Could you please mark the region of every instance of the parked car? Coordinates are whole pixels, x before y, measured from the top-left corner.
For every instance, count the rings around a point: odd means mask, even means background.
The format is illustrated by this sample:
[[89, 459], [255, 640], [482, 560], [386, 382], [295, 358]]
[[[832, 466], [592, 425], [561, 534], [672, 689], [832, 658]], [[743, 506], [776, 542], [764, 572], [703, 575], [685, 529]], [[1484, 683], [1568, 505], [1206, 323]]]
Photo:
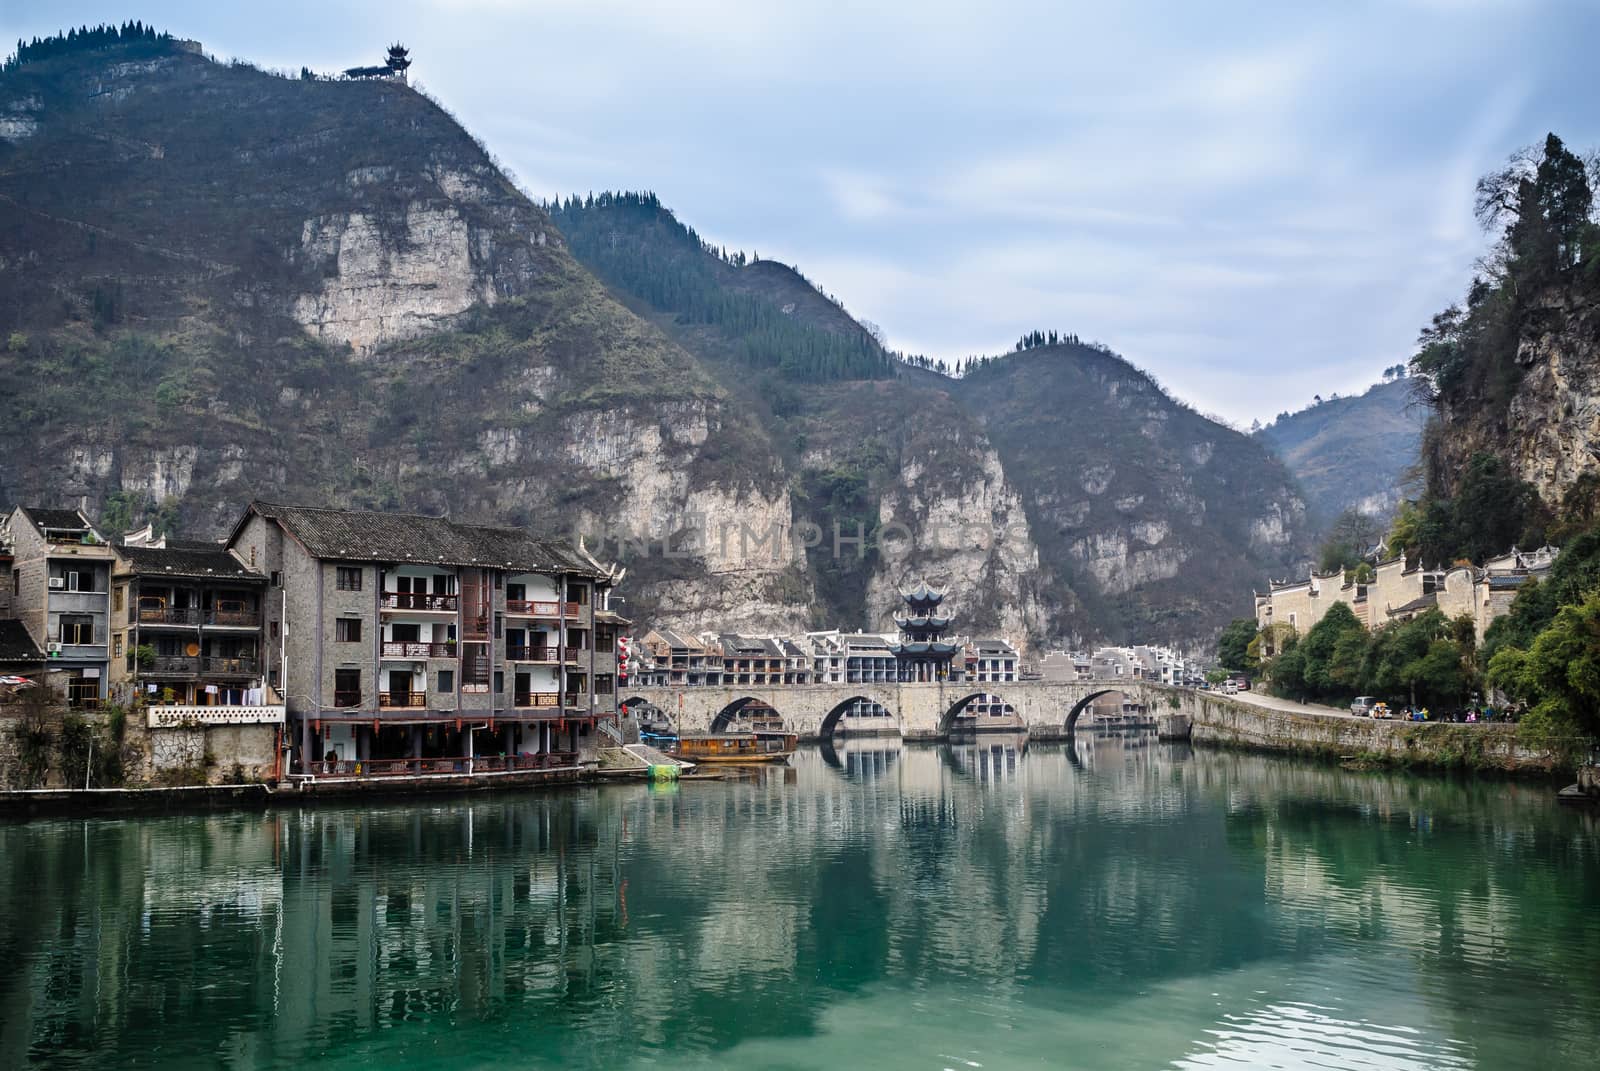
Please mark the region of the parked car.
[[1356, 717], [1370, 717], [1378, 703], [1375, 697], [1369, 696], [1358, 696], [1350, 703], [1350, 712]]
[[1223, 693], [1231, 695], [1237, 693], [1239, 689], [1235, 681], [1230, 680], [1223, 683]]

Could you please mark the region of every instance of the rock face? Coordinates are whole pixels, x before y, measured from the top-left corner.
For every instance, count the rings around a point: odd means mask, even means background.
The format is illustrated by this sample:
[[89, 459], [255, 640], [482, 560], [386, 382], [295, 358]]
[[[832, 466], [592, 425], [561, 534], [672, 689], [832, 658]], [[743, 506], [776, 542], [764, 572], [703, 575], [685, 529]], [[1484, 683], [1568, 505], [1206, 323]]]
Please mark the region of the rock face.
[[1600, 471], [1600, 308], [1565, 298], [1551, 302], [1529, 324], [1519, 341], [1516, 361], [1525, 371], [1505, 417], [1506, 438], [1499, 448], [1520, 478], [1533, 485], [1547, 502], [1560, 503], [1575, 485]]
[[1531, 301], [1518, 323], [1513, 352], [1495, 355], [1510, 372], [1508, 395], [1498, 400], [1471, 395], [1440, 399], [1423, 445], [1431, 490], [1448, 496], [1473, 455], [1482, 452], [1499, 455], [1519, 478], [1533, 486], [1545, 503], [1560, 515], [1587, 516], [1600, 499], [1595, 489], [1600, 479], [1600, 307], [1574, 287], [1573, 291], [1553, 290]]
[[491, 305], [499, 296], [490, 277], [475, 268], [472, 249], [487, 244], [488, 236], [471, 228], [452, 206], [430, 207], [414, 202], [405, 208], [401, 232], [392, 236], [382, 233], [379, 220], [359, 212], [307, 220], [302, 231], [300, 255], [325, 279], [319, 291], [295, 298], [292, 317], [322, 340], [351, 346], [360, 354], [382, 344], [447, 328], [455, 316], [480, 302]]

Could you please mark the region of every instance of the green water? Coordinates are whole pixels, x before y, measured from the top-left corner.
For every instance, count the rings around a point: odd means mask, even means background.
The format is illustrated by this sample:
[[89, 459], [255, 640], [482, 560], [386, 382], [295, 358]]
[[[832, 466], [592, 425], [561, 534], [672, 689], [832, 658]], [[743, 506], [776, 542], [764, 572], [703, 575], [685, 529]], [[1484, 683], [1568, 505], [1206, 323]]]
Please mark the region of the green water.
[[492, 798], [125, 821], [43, 821], [0, 828], [0, 1068], [622, 1068], [1262, 1068], [1600, 1067], [1600, 818], [1557, 808], [1548, 787], [1373, 774], [1105, 737], [1066, 746], [903, 747], [879, 742], [797, 755], [793, 767], [726, 783], [606, 787]]

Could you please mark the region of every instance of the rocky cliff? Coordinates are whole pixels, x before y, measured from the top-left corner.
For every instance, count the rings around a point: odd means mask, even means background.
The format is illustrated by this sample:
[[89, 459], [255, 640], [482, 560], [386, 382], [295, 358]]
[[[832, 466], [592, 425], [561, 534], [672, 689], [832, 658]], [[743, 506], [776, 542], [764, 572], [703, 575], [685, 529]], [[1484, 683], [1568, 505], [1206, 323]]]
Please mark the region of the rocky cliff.
[[1529, 303], [1505, 349], [1503, 379], [1511, 383], [1500, 398], [1486, 398], [1479, 392], [1455, 392], [1439, 397], [1436, 423], [1429, 436], [1431, 468], [1437, 488], [1447, 493], [1453, 488], [1452, 475], [1464, 472], [1471, 457], [1480, 451], [1497, 455], [1555, 511], [1586, 516], [1594, 510], [1600, 485], [1600, 299], [1581, 287], [1552, 287]]
[[168, 47], [138, 46], [25, 64], [0, 79], [0, 392], [0, 504], [80, 502], [116, 529], [156, 516], [193, 534], [220, 533], [250, 496], [436, 511], [572, 534], [630, 565], [627, 610], [638, 619], [751, 630], [839, 624], [887, 629], [901, 589], [920, 579], [948, 587], [963, 630], [1004, 632], [1026, 642], [1112, 636], [1195, 641], [1244, 608], [1250, 585], [1301, 555], [1304, 510], [1281, 466], [1257, 445], [1181, 407], [1117, 357], [1080, 347], [1015, 356], [961, 381], [899, 363], [858, 322], [789, 267], [711, 253], [669, 219], [638, 212], [645, 229], [610, 226], [609, 261], [584, 248], [580, 216], [530, 204], [443, 109], [400, 82], [290, 79]]
[[[736, 521], [789, 524], [793, 511], [785, 474], [762, 428], [739, 411], [696, 359], [616, 302], [569, 254], [562, 236], [440, 107], [400, 82], [292, 80], [168, 47], [143, 46], [27, 64], [0, 79], [0, 113], [27, 117], [0, 130], [0, 340], [0, 397], [0, 500], [87, 503], [115, 528], [160, 511], [197, 535], [222, 532], [250, 496], [452, 512], [465, 518], [517, 521], [557, 535], [618, 524], [657, 534]], [[694, 622], [785, 628], [807, 620], [811, 591], [796, 561], [734, 549], [701, 550], [667, 567], [642, 561], [632, 593], [644, 613], [657, 602]]]

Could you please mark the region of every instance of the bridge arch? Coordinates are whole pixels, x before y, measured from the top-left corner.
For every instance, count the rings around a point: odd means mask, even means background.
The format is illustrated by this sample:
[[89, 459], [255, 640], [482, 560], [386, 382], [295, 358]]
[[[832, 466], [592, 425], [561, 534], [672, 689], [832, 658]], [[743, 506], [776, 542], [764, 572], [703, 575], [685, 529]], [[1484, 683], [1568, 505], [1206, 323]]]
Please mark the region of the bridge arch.
[[619, 710], [625, 710], [627, 714], [639, 719], [640, 725], [664, 723], [676, 730], [676, 720], [671, 712], [659, 706], [646, 696], [636, 694], [619, 702]]
[[1078, 701], [1071, 709], [1067, 716], [1065, 723], [1065, 730], [1068, 736], [1074, 735], [1078, 719], [1090, 706], [1097, 699], [1105, 695], [1115, 693], [1125, 693], [1126, 689], [1118, 687], [1108, 687], [1090, 692]]
[[997, 701], [1015, 714], [1017, 708], [1002, 696], [990, 690], [980, 690], [968, 693], [954, 701], [941, 713], [938, 729], [940, 736], [948, 735], [955, 721], [968, 706], [977, 701]]
[[746, 713], [755, 713], [762, 710], [769, 710], [783, 719], [782, 712], [765, 700], [755, 696], [745, 695], [725, 705], [711, 720], [709, 730], [712, 734], [726, 732], [734, 721]]
[[849, 713], [859, 703], [864, 701], [875, 705], [885, 711], [897, 732], [903, 732], [897, 706], [890, 697], [863, 692], [848, 697], [835, 704], [822, 719], [818, 727], [818, 736], [825, 741], [831, 737], [841, 719]]

